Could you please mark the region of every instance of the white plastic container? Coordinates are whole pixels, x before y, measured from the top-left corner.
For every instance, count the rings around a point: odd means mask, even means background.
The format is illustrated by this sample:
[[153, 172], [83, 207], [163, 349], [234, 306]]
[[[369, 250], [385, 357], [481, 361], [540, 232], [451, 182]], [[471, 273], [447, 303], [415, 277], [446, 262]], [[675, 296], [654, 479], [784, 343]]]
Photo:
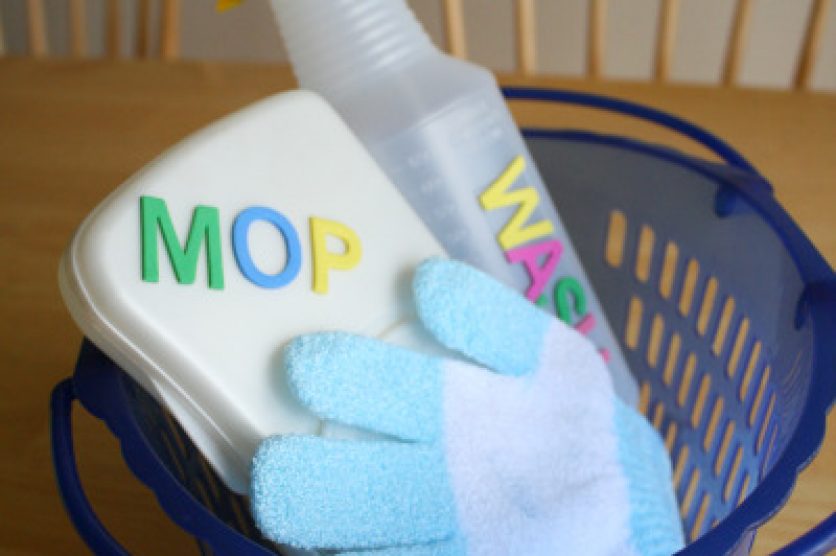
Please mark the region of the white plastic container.
[[327, 330], [341, 330], [376, 337], [408, 347], [422, 347], [425, 334], [415, 319], [410, 286], [412, 271], [422, 260], [445, 253], [335, 112], [317, 94], [295, 91], [266, 98], [216, 122], [180, 142], [113, 191], [82, 223], [61, 260], [59, 285], [68, 309], [87, 337], [134, 378], [174, 416], [229, 488], [240, 493], [248, 492], [251, 458], [262, 439], [275, 434], [319, 434], [338, 437], [358, 432], [324, 422], [298, 403], [285, 381], [282, 355], [285, 344], [296, 335]]
[[624, 359], [558, 215], [490, 71], [443, 54], [432, 43], [403, 0], [271, 0], [300, 86], [321, 93], [336, 109], [452, 257], [466, 261], [510, 285], [552, 312], [562, 303], [561, 318], [588, 334], [609, 360], [618, 393], [632, 403], [638, 397]]

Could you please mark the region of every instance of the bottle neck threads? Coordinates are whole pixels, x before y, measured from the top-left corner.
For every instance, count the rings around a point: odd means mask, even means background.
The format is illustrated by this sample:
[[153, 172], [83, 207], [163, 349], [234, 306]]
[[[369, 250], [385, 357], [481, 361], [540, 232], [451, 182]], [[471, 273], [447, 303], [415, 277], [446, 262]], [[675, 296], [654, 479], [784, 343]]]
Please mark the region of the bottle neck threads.
[[332, 102], [350, 93], [364, 82], [409, 63], [437, 50], [404, 0], [271, 0], [295, 74], [301, 87], [318, 92]]

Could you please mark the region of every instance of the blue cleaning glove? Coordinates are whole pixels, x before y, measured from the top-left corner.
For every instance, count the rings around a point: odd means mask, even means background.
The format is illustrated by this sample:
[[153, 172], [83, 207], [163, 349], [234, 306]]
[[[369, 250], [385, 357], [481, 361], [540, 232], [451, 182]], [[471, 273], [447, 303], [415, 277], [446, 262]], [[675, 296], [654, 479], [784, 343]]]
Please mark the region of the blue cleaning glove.
[[270, 540], [303, 548], [334, 549], [348, 555], [380, 556], [643, 555], [670, 554], [684, 545], [672, 484], [670, 463], [660, 437], [647, 421], [616, 398], [603, 360], [584, 337], [477, 270], [457, 262], [433, 259], [419, 266], [412, 286], [420, 321], [439, 342], [480, 364], [419, 354], [372, 339], [336, 332], [306, 335], [291, 342], [286, 355], [288, 379], [299, 400], [322, 418], [380, 433], [380, 440], [339, 440], [308, 436], [277, 436], [264, 440], [253, 461], [251, 499], [257, 525]]

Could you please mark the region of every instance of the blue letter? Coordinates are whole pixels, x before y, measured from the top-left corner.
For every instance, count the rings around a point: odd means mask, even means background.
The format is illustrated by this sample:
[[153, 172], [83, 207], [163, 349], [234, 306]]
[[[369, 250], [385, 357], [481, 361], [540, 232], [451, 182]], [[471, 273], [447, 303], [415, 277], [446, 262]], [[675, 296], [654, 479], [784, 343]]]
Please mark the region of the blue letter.
[[[235, 258], [241, 273], [254, 284], [264, 288], [279, 288], [291, 282], [299, 273], [301, 266], [301, 246], [296, 232], [289, 220], [279, 213], [266, 207], [250, 207], [242, 212], [236, 217], [232, 231], [232, 241]], [[272, 224], [282, 235], [284, 239], [286, 252], [286, 262], [282, 271], [274, 275], [264, 274], [256, 267], [250, 255], [248, 243], [248, 231], [251, 224], [257, 220], [263, 220]]]

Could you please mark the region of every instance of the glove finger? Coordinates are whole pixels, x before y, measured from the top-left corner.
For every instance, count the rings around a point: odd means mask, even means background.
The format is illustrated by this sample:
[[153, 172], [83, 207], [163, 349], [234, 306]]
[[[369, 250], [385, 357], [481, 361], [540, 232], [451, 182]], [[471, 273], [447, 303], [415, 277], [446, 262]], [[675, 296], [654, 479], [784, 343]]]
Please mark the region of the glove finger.
[[663, 440], [649, 422], [636, 411], [615, 397], [615, 425], [618, 442], [619, 459], [625, 474], [629, 491], [631, 539], [639, 554], [648, 555], [674, 554], [684, 546], [684, 536], [674, 491], [670, 461]]
[[302, 548], [325, 549], [360, 549], [426, 543], [452, 538], [456, 530], [455, 508], [442, 453], [434, 446], [383, 442], [332, 440], [307, 436], [277, 437], [267, 438], [259, 447], [253, 461], [251, 501], [255, 521], [262, 533], [274, 541]]
[[394, 547], [378, 550], [354, 552], [340, 552], [337, 556], [466, 556], [465, 544], [462, 539], [457, 537], [453, 539], [430, 544], [418, 545], [403, 547]]
[[335, 332], [312, 334], [293, 339], [286, 351], [285, 360], [290, 388], [304, 405], [323, 418], [412, 441], [431, 442], [439, 438], [442, 425], [442, 384], [441, 359], [420, 354], [373, 339], [344, 333]]
[[419, 265], [413, 283], [417, 312], [424, 325], [439, 342], [502, 374], [520, 376], [531, 373], [538, 367], [547, 332], [557, 321], [531, 303], [522, 296], [483, 273], [461, 262], [442, 259], [430, 259]]

